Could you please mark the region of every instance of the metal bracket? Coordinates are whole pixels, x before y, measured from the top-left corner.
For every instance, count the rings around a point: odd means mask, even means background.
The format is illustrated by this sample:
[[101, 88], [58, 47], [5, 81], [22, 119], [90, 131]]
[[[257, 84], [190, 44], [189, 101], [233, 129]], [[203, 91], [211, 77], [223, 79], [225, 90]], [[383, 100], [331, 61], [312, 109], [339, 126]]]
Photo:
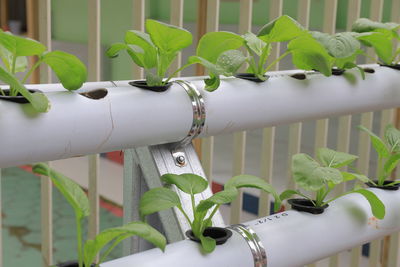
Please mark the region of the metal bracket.
[[180, 85], [187, 93], [190, 99], [192, 105], [193, 113], [193, 120], [192, 125], [186, 137], [180, 141], [172, 144], [171, 153], [175, 161], [176, 166], [181, 167], [186, 166], [187, 162], [185, 153], [183, 148], [188, 145], [191, 144], [192, 140], [200, 134], [204, 126], [206, 117], [204, 100], [202, 96], [195, 86], [195, 85], [189, 82], [181, 80], [177, 80], [173, 82]]
[[260, 239], [256, 233], [249, 227], [246, 226], [242, 224], [237, 224], [229, 227], [228, 228], [238, 233], [244, 238], [248, 245], [250, 249], [253, 256], [254, 262], [254, 267], [267, 267], [267, 258], [265, 249]]

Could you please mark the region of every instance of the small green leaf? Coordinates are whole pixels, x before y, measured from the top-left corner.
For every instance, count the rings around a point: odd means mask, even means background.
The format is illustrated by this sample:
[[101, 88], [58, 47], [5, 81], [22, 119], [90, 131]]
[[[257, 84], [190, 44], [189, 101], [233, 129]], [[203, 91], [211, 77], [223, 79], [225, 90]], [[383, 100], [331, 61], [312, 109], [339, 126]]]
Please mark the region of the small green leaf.
[[147, 32], [148, 32], [153, 43], [157, 47], [162, 51], [168, 54], [176, 52], [181, 50], [191, 45], [192, 43], [192, 34], [188, 31], [184, 29], [175, 26], [160, 22], [155, 20], [147, 19], [145, 24]]
[[238, 192], [236, 188], [234, 187], [227, 187], [226, 189], [219, 192], [204, 200], [201, 200], [199, 204], [196, 207], [196, 212], [205, 212], [207, 211], [215, 205], [227, 204], [228, 203], [232, 202], [237, 196]]
[[330, 76], [332, 67], [334, 60], [326, 51], [324, 47], [317, 41], [309, 35], [304, 35], [289, 42], [288, 46], [288, 50], [291, 51], [293, 64], [298, 68], [304, 70], [316, 70], [320, 72], [326, 76]]
[[210, 92], [215, 90], [219, 87], [220, 83], [220, 80], [219, 75], [223, 75], [223, 70], [218, 67], [214, 64], [203, 58], [199, 56], [190, 56], [188, 60], [188, 64], [195, 64], [195, 63], [199, 64], [203, 66], [208, 70], [210, 78], [208, 78], [204, 80], [206, 85], [205, 89]]
[[77, 218], [81, 219], [85, 217], [89, 216], [90, 212], [89, 202], [87, 197], [85, 193], [79, 185], [69, 178], [51, 168], [47, 164], [41, 163], [33, 165], [32, 170], [33, 172], [41, 175], [48, 176], [52, 181], [54, 185], [60, 192], [73, 208], [77, 217]]
[[177, 174], [165, 174], [161, 176], [161, 180], [169, 184], [173, 184], [177, 186], [180, 190], [188, 194], [192, 195], [200, 193], [207, 189], [208, 185], [208, 183], [206, 179], [198, 175], [193, 174], [189, 173], [184, 173], [186, 174], [175, 175]]
[[231, 188], [256, 188], [264, 191], [273, 195], [274, 199], [275, 199], [274, 206], [275, 211], [280, 209], [281, 203], [281, 202], [278, 194], [274, 188], [268, 183], [264, 180], [258, 177], [251, 175], [239, 175], [231, 178], [225, 183], [224, 188], [228, 189]]
[[373, 47], [376, 53], [383, 62], [390, 65], [391, 64], [392, 56], [393, 44], [391, 40], [384, 34], [377, 32], [368, 32], [370, 33], [361, 34], [356, 38], [361, 41], [363, 44], [368, 46]]
[[394, 23], [391, 22], [387, 23], [376, 22], [366, 18], [359, 18], [353, 23], [352, 27], [352, 31], [359, 32], [369, 32], [373, 31], [377, 29], [386, 29], [392, 31], [396, 31], [400, 26], [400, 24]]
[[178, 195], [173, 191], [166, 188], [160, 187], [158, 188], [154, 188], [144, 193], [140, 200], [139, 207], [139, 213], [142, 220], [144, 220], [144, 217], [153, 213], [168, 209], [173, 207], [180, 206], [180, 200]]
[[0, 80], [4, 82], [9, 85], [10, 85], [10, 87], [15, 89], [29, 101], [34, 109], [38, 112], [47, 112], [50, 108], [50, 104], [47, 98], [44, 94], [40, 93], [35, 93], [31, 94], [19, 80], [15, 78], [15, 76], [8, 72], [0, 66]]
[[42, 55], [41, 60], [50, 66], [57, 76], [64, 87], [69, 90], [75, 90], [80, 88], [87, 78], [87, 73], [86, 66], [75, 56], [71, 54], [61, 51], [52, 51]]
[[316, 161], [306, 154], [301, 153], [293, 156], [292, 159], [292, 170], [294, 181], [302, 188], [308, 191], [316, 191], [320, 189], [325, 186], [324, 180], [320, 177], [312, 175], [315, 170], [321, 166]]
[[385, 129], [385, 134], [384, 132], [385, 139], [387, 143], [391, 148], [391, 152], [400, 152], [400, 131], [393, 126], [392, 124], [388, 124]]
[[319, 148], [317, 151], [317, 159], [321, 162], [323, 166], [327, 167], [338, 168], [348, 165], [358, 158], [358, 156], [357, 156], [342, 152], [340, 152], [326, 148]]
[[[157, 66], [157, 50], [151, 39], [149, 35], [145, 33], [138, 31], [132, 30], [126, 32], [125, 39], [125, 43], [128, 44], [131, 49], [128, 49], [128, 53], [136, 64], [147, 69], [153, 68]], [[142, 50], [138, 50], [139, 47]]]
[[394, 154], [390, 155], [390, 156], [386, 162], [384, 166], [384, 170], [385, 174], [386, 177], [390, 176], [390, 175], [394, 169], [395, 168], [396, 168], [400, 160], [400, 153], [398, 154]]
[[299, 24], [299, 23], [292, 18], [286, 15], [284, 15], [274, 20], [262, 27], [262, 29], [258, 32], [257, 36], [262, 40], [267, 43], [276, 42], [282, 42], [289, 41], [302, 35], [307, 31]]
[[366, 183], [370, 182], [370, 179], [366, 176], [361, 174], [346, 172], [341, 172], [342, 176], [343, 176], [343, 180], [344, 182], [349, 181], [356, 179], [360, 180], [361, 182]]
[[208, 78], [204, 80], [206, 85], [204, 89], [210, 92], [214, 91], [219, 88], [220, 83], [220, 79], [219, 75], [214, 75], [210, 73], [210, 78]]
[[279, 198], [280, 196], [281, 201], [286, 200], [284, 199], [288, 199], [295, 195], [300, 195], [300, 193], [296, 190], [289, 189], [284, 191], [280, 194]]
[[358, 128], [363, 131], [367, 133], [370, 136], [372, 144], [374, 148], [378, 154], [381, 158], [385, 158], [389, 157], [389, 152], [385, 144], [382, 140], [382, 139], [377, 136], [368, 129], [365, 127], [361, 125], [359, 125]]
[[205, 253], [210, 253], [214, 251], [216, 246], [216, 241], [213, 239], [209, 237], [205, 237], [202, 235], [199, 237], [198, 238], [200, 239], [202, 247]]
[[235, 73], [236, 73], [243, 63], [245, 62], [246, 58], [243, 54], [243, 53], [237, 50], [229, 50], [222, 53], [221, 54], [218, 58], [216, 64], [218, 69], [220, 69], [223, 71], [223, 75], [227, 76], [227, 77], [231, 76]]
[[129, 47], [126, 44], [122, 43], [114, 43], [107, 49], [106, 54], [109, 58], [116, 58], [119, 54], [120, 51], [125, 50]]
[[[12, 72], [12, 68], [13, 54], [2, 46], [0, 44], [0, 57], [8, 71], [11, 72]], [[28, 64], [28, 62], [27, 57], [23, 56], [19, 56], [21, 57], [17, 57], [15, 67], [15, 72], [25, 72], [27, 68]]]
[[360, 48], [360, 42], [354, 37], [352, 33], [346, 32], [339, 33], [331, 35], [325, 33], [317, 32], [312, 32], [312, 36], [319, 42], [323, 45], [330, 55], [335, 58], [347, 58], [351, 56], [357, 52]]
[[239, 48], [243, 45], [244, 39], [240, 36], [236, 34], [229, 32], [211, 32], [205, 34], [200, 40], [197, 47], [196, 55], [214, 64], [216, 64], [219, 56], [224, 52], [230, 50], [234, 50]]
[[250, 32], [244, 34], [243, 37], [247, 45], [256, 55], [261, 56], [267, 44], [256, 36], [256, 35]]
[[30, 56], [39, 55], [46, 51], [46, 47], [38, 41], [28, 38], [19, 37], [7, 32], [0, 31], [0, 44], [9, 51], [13, 54], [17, 56]]
[[325, 183], [330, 183], [328, 182], [335, 184], [335, 185], [340, 183], [343, 181], [343, 177], [340, 171], [334, 168], [328, 167], [319, 167], [315, 169], [314, 169], [311, 175], [310, 180], [315, 180], [320, 179]]
[[[159, 232], [151, 226], [146, 223], [142, 222], [132, 222], [123, 226], [107, 229], [98, 234], [94, 240], [89, 240], [85, 243], [84, 250], [84, 258], [85, 266], [89, 266], [95, 262], [96, 257], [106, 245], [110, 243], [115, 246], [123, 240], [132, 236], [138, 236], [148, 241], [157, 247], [164, 251], [166, 244], [166, 240], [164, 236]], [[99, 260], [98, 264], [102, 263]], [[104, 256], [101, 258], [105, 258]]]
[[358, 193], [364, 196], [370, 204], [372, 213], [375, 217], [379, 219], [383, 219], [385, 216], [385, 207], [382, 201], [372, 192], [368, 190], [364, 189], [359, 189], [352, 192]]

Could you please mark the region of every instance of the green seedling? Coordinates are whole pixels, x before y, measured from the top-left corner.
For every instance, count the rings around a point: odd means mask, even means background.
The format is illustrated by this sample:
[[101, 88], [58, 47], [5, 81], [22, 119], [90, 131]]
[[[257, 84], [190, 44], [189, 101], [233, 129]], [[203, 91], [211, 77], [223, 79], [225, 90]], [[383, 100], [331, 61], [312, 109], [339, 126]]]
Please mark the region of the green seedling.
[[274, 206], [277, 211], [280, 207], [280, 199], [276, 192], [270, 185], [260, 178], [249, 175], [241, 175], [231, 178], [225, 185], [223, 190], [206, 199], [196, 203], [195, 199], [195, 195], [204, 192], [208, 187], [208, 183], [206, 179], [197, 175], [188, 173], [179, 175], [171, 174], [166, 174], [161, 177], [162, 181], [169, 185], [174, 185], [183, 192], [189, 194], [191, 198], [192, 213], [192, 220], [189, 215], [183, 208], [179, 197], [177, 193], [168, 188], [161, 187], [152, 189], [144, 193], [140, 201], [139, 208], [140, 215], [143, 221], [147, 215], [174, 207], [176, 207], [184, 216], [191, 227], [194, 235], [199, 238], [204, 252], [211, 253], [215, 248], [216, 244], [214, 239], [202, 235], [206, 228], [212, 226], [212, 218], [218, 210], [221, 205], [232, 202], [238, 195], [238, 189], [243, 187], [254, 188], [270, 193], [274, 196], [275, 200]]
[[[48, 52], [46, 47], [42, 44], [34, 40], [17, 36], [0, 30], [0, 57], [4, 66], [0, 66], [0, 80], [9, 85], [9, 96], [16, 96], [19, 94], [25, 97], [32, 105], [37, 112], [47, 112], [50, 108], [50, 104], [46, 96], [41, 93], [30, 93], [23, 84], [24, 84], [34, 71], [43, 63], [47, 64], [54, 72], [66, 90], [75, 90], [81, 87], [86, 80], [87, 76], [87, 71], [85, 65], [74, 55], [61, 51], [54, 51]], [[37, 56], [37, 62], [27, 71], [28, 62], [27, 56]], [[27, 72], [20, 81], [15, 75], [21, 72]], [[5, 95], [4, 91], [0, 90], [1, 95]]]
[[356, 68], [360, 71], [362, 78], [365, 79], [365, 74], [364, 69], [356, 65], [357, 56], [364, 53], [361, 49], [360, 41], [356, 39], [356, 34], [351, 32], [345, 32], [339, 33], [332, 35], [320, 32], [315, 31], [311, 32], [312, 36], [326, 49], [333, 62], [332, 66], [340, 70], [344, 70]]
[[[257, 36], [249, 32], [243, 36], [244, 40], [244, 45], [250, 55], [247, 60], [249, 65], [248, 72], [253, 74], [260, 79], [265, 80], [264, 74], [285, 57], [291, 54], [293, 63], [297, 68], [305, 70], [317, 70], [327, 76], [331, 76], [331, 69], [332, 61], [323, 47], [296, 21], [287, 15], [283, 15], [267, 24], [258, 32]], [[287, 51], [280, 56], [268, 65], [266, 63], [271, 52], [272, 44], [279, 42], [288, 42]]]
[[321, 207], [344, 195], [354, 193], [358, 193], [365, 197], [371, 206], [372, 214], [379, 219], [383, 219], [385, 214], [385, 209], [384, 205], [374, 193], [365, 189], [360, 188], [356, 188], [332, 198], [326, 199], [331, 191], [339, 184], [348, 181], [357, 179], [363, 182], [369, 181], [367, 177], [361, 174], [344, 172], [337, 169], [349, 165], [359, 157], [347, 153], [339, 152], [326, 148], [320, 148], [317, 152], [317, 160], [315, 160], [307, 154], [300, 153], [293, 156], [292, 161], [292, 166], [293, 178], [296, 184], [302, 189], [307, 192], [313, 193], [312, 198], [299, 190], [287, 190], [281, 193], [280, 197], [282, 201], [296, 195], [302, 196], [307, 199], [316, 207]]
[[[150, 242], [160, 249], [164, 250], [166, 245], [166, 240], [164, 236], [151, 226], [143, 222], [138, 221], [129, 223], [119, 227], [107, 229], [98, 234], [93, 240], [87, 240], [83, 245], [82, 221], [90, 215], [89, 200], [82, 188], [71, 179], [52, 169], [44, 163], [40, 163], [33, 166], [33, 172], [41, 175], [48, 176], [56, 187], [68, 202], [74, 210], [77, 230], [77, 252], [79, 267], [87, 267], [95, 263], [95, 267], [99, 267], [100, 263], [102, 263], [113, 249], [122, 241], [127, 238], [136, 235]], [[104, 251], [97, 263], [96, 258], [104, 248]]]
[[370, 137], [372, 145], [376, 151], [378, 155], [378, 165], [377, 167], [378, 179], [377, 183], [370, 179], [366, 181], [374, 185], [383, 187], [386, 186], [392, 186], [400, 183], [400, 181], [394, 181], [390, 183], [385, 184], [385, 181], [388, 181], [399, 162], [400, 158], [400, 131], [390, 124], [386, 126], [384, 134], [384, 141], [364, 126], [357, 127], [361, 130], [366, 132]]
[[384, 64], [391, 66], [395, 65], [400, 62], [395, 59], [400, 55], [400, 36], [397, 31], [400, 29], [400, 24], [394, 23], [383, 23], [377, 22], [364, 18], [360, 18], [353, 24], [352, 29], [355, 32], [360, 33], [355, 37], [365, 45], [369, 47], [373, 47], [376, 53]]
[[117, 57], [121, 51], [125, 50], [137, 66], [144, 68], [146, 80], [148, 86], [161, 86], [166, 85], [169, 81], [179, 70], [175, 71], [173, 74], [166, 78], [167, 72], [171, 64], [176, 58], [179, 52], [192, 44], [192, 34], [186, 30], [178, 27], [153, 20], [147, 18], [145, 25], [147, 33], [133, 30], [126, 32], [124, 43], [113, 43], [106, 53], [111, 58]]

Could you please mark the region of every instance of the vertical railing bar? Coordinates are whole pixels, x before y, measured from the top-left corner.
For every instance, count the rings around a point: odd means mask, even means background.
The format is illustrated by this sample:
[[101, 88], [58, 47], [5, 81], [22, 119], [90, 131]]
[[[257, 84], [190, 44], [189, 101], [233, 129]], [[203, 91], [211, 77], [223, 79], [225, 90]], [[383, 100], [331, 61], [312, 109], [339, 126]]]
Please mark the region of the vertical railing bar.
[[[183, 27], [183, 13], [184, 1], [182, 0], [170, 0], [170, 22], [171, 24], [179, 27]], [[182, 53], [180, 51], [172, 64], [170, 69], [173, 70], [180, 68], [181, 64], [182, 57]], [[179, 78], [180, 74], [180, 73], [176, 74]]]
[[[300, 153], [301, 147], [302, 127], [302, 123], [298, 122], [290, 125], [289, 127], [288, 158], [288, 168], [287, 175], [288, 179], [287, 188], [295, 188], [296, 186], [292, 178], [291, 163], [293, 155]], [[309, 27], [310, 10], [311, 0], [299, 0], [298, 7], [298, 16], [297, 18], [300, 24], [304, 26], [307, 30]]]
[[[338, 4], [337, 0], [328, 0], [330, 1], [325, 1], [324, 6], [324, 16], [323, 27], [322, 31], [329, 34], [334, 34], [336, 31], [336, 26], [337, 4]], [[316, 153], [317, 149], [321, 147], [326, 147], [327, 145], [328, 135], [329, 119], [321, 119], [316, 121], [315, 143], [314, 144], [314, 153]], [[334, 265], [337, 260], [338, 260], [338, 256], [334, 256], [330, 260], [330, 264]], [[316, 266], [316, 263], [307, 266], [312, 267]]]
[[[43, 177], [41, 180], [41, 235], [42, 243], [41, 249], [43, 266], [47, 267], [53, 264], [52, 218], [52, 185], [50, 179]], [[51, 0], [39, 0], [39, 41], [47, 46], [48, 50], [51, 50]], [[42, 65], [40, 68], [40, 81], [43, 83], [51, 83], [51, 76], [50, 67]]]
[[[134, 0], [132, 1], [133, 5], [133, 29], [136, 30], [140, 31], [144, 31], [145, 25], [145, 0]], [[143, 69], [138, 66], [134, 64], [133, 67], [133, 78], [136, 79], [141, 79], [143, 76]]]
[[[382, 241], [383, 240], [379, 239], [371, 242], [369, 252], [370, 250], [369, 259], [369, 267], [377, 267], [380, 265], [381, 251], [381, 245]], [[382, 17], [383, 9], [383, 5], [384, 1], [382, 0], [374, 0], [376, 1], [371, 1], [370, 12], [370, 19], [374, 20], [375, 21], [381, 21]], [[377, 57], [372, 49], [370, 49], [366, 52], [372, 57]], [[373, 119], [372, 114], [371, 116], [371, 122]], [[369, 157], [368, 160], [369, 162]]]
[[[206, 138], [202, 138], [201, 145], [201, 159], [204, 171], [207, 178], [211, 186], [213, 180], [212, 175], [213, 165], [214, 143], [214, 137], [212, 136]], [[205, 26], [206, 32], [211, 32], [218, 31], [219, 25], [219, 15], [220, 1], [219, 0], [207, 1], [206, 5], [199, 5], [200, 8], [206, 6], [206, 24]], [[204, 28], [199, 25], [198, 29]], [[201, 16], [201, 11], [199, 13]]]
[[[261, 177], [269, 183], [272, 183], [273, 163], [273, 156], [275, 137], [275, 133], [276, 129], [275, 127], [263, 128], [263, 136], [261, 156]], [[283, 0], [274, 0], [270, 2], [269, 13], [269, 21], [271, 21], [282, 15], [283, 11]], [[265, 216], [270, 214], [270, 195], [262, 192], [259, 199], [259, 211], [258, 209], [259, 216]], [[269, 62], [276, 60], [280, 55], [280, 44], [275, 44], [272, 50], [269, 58]], [[279, 70], [279, 62], [275, 65], [274, 65], [272, 70]]]
[[[26, 0], [26, 13], [27, 35], [29, 38], [37, 40], [38, 38], [38, 9], [37, 2], [34, 0]], [[40, 82], [39, 71], [39, 69], [35, 69], [31, 76], [29, 80], [29, 82], [35, 84]], [[29, 57], [29, 66], [30, 68], [38, 61], [37, 57]]]
[[[234, 148], [233, 153], [234, 157], [233, 162], [233, 176], [245, 173], [244, 172], [245, 164], [246, 138], [246, 131], [234, 133], [234, 142], [233, 146]], [[239, 30], [239, 34], [243, 34], [251, 30], [252, 22], [252, 0], [240, 0], [240, 7]], [[238, 224], [241, 220], [242, 203], [243, 199], [243, 194], [241, 190], [239, 195], [231, 205], [230, 216], [230, 224]]]
[[[100, 81], [101, 77], [101, 70], [100, 66], [101, 62], [101, 32], [100, 27], [101, 5], [100, 0], [88, 0], [88, 23], [89, 27], [88, 36], [88, 77], [89, 81]], [[91, 212], [89, 218], [88, 239], [94, 239], [99, 232], [100, 227], [99, 224], [100, 219], [99, 201], [99, 187], [98, 183], [99, 175], [99, 155], [88, 155], [88, 191], [90, 207]]]
[[7, 30], [6, 29], [8, 25], [8, 1], [4, 0], [1, 0], [0, 3], [0, 26], [3, 30]]
[[[337, 150], [339, 151], [349, 153], [350, 144], [351, 124], [352, 118], [351, 114], [346, 116], [339, 117], [339, 124], [337, 133]], [[361, 8], [361, 0], [354, 0], [348, 2], [347, 18], [347, 23], [346, 27], [348, 31], [350, 31], [353, 23], [360, 16]], [[340, 253], [337, 254], [330, 257], [329, 266], [332, 267], [340, 267]], [[344, 183], [338, 186], [334, 193], [339, 194], [343, 193], [346, 189]]]

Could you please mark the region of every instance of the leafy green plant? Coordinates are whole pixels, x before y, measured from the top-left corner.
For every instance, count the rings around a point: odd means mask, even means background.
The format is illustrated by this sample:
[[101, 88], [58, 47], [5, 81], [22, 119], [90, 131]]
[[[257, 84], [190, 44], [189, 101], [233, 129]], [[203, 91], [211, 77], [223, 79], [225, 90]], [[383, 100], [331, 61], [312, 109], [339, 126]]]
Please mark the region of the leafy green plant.
[[[32, 105], [35, 110], [39, 112], [46, 112], [50, 109], [50, 104], [47, 98], [44, 94], [38, 93], [31, 94], [23, 85], [35, 70], [43, 63], [49, 65], [59, 79], [63, 86], [68, 90], [75, 90], [81, 87], [86, 80], [87, 73], [85, 65], [74, 55], [61, 51], [55, 51], [47, 52], [44, 45], [34, 40], [17, 36], [0, 30], [0, 57], [4, 66], [0, 66], [0, 80], [9, 85], [9, 96], [16, 96], [20, 94], [26, 98]], [[27, 71], [28, 63], [27, 56], [36, 56], [39, 60]], [[24, 76], [21, 81], [16, 77], [16, 73], [28, 71]], [[0, 94], [5, 95], [4, 91], [0, 89]]]
[[90, 213], [89, 201], [85, 193], [80, 186], [69, 178], [58, 172], [50, 168], [47, 164], [41, 163], [34, 165], [32, 169], [34, 173], [47, 176], [51, 179], [54, 185], [60, 192], [68, 202], [74, 210], [77, 230], [77, 250], [79, 266], [80, 267], [86, 266], [87, 267], [94, 263], [98, 254], [104, 249], [106, 249], [95, 266], [99, 267], [100, 263], [104, 261], [109, 254], [120, 242], [129, 237], [136, 235], [148, 241], [163, 250], [165, 249], [166, 241], [165, 237], [155, 229], [149, 225], [143, 222], [132, 222], [119, 227], [107, 229], [98, 234], [94, 240], [87, 240], [83, 245], [82, 223], [85, 217], [88, 217]]
[[332, 35], [320, 32], [315, 31], [311, 32], [312, 36], [321, 44], [322, 44], [327, 51], [333, 62], [332, 66], [340, 70], [344, 70], [348, 69], [357, 68], [360, 72], [364, 80], [365, 78], [365, 73], [362, 67], [357, 66], [356, 62], [357, 56], [365, 53], [359, 48], [361, 47], [360, 42], [355, 36], [355, 34], [351, 32], [345, 32], [339, 33]]
[[270, 185], [260, 178], [249, 175], [241, 175], [231, 178], [225, 185], [223, 190], [204, 200], [202, 200], [198, 203], [195, 202], [195, 195], [204, 192], [209, 185], [206, 179], [200, 176], [188, 173], [180, 175], [166, 174], [160, 178], [168, 185], [174, 185], [182, 191], [190, 195], [193, 213], [192, 215], [193, 221], [190, 217], [183, 209], [178, 194], [168, 188], [161, 187], [152, 189], [144, 193], [140, 201], [139, 208], [140, 215], [143, 221], [147, 215], [174, 207], [180, 210], [191, 227], [193, 233], [201, 242], [202, 248], [206, 253], [210, 253], [215, 249], [216, 243], [212, 238], [203, 236], [203, 233], [206, 228], [212, 226], [212, 218], [218, 210], [220, 205], [232, 202], [238, 194], [238, 189], [245, 187], [256, 188], [272, 194], [275, 199], [274, 207], [277, 211], [280, 207], [280, 199], [276, 192]]
[[[299, 69], [308, 70], [317, 70], [327, 76], [331, 76], [331, 70], [332, 60], [322, 46], [311, 36], [309, 32], [305, 29], [296, 21], [287, 15], [284, 15], [263, 26], [257, 35], [249, 32], [243, 35], [244, 41], [244, 45], [249, 54], [247, 61], [249, 65], [248, 72], [253, 74], [261, 80], [265, 80], [264, 74], [274, 66], [278, 62], [288, 55], [292, 55], [293, 64]], [[287, 51], [267, 66], [266, 63], [271, 51], [272, 43], [288, 42]]]
[[378, 155], [378, 164], [377, 168], [378, 176], [377, 183], [369, 178], [367, 182], [380, 187], [391, 186], [398, 184], [400, 181], [394, 181], [390, 183], [385, 184], [385, 181], [387, 181], [398, 164], [400, 160], [400, 131], [393, 126], [392, 124], [388, 124], [385, 129], [384, 136], [384, 140], [383, 140], [368, 129], [363, 126], [357, 127], [361, 130], [366, 132], [370, 136], [372, 145], [376, 151]]
[[376, 53], [379, 57], [382, 62], [387, 65], [395, 65], [396, 57], [400, 55], [400, 36], [397, 32], [400, 28], [400, 24], [394, 23], [384, 23], [376, 22], [365, 18], [361, 18], [354, 22], [352, 27], [352, 31], [360, 33], [355, 37], [365, 45], [369, 47], [373, 47]]
[[209, 91], [214, 91], [220, 86], [220, 76], [223, 75], [227, 77], [233, 76], [244, 62], [245, 62], [246, 58], [243, 53], [237, 50], [243, 45], [243, 38], [236, 34], [229, 32], [211, 32], [204, 35], [199, 41], [195, 56], [192, 56], [188, 59], [188, 63], [184, 67], [197, 63], [205, 67], [208, 70], [210, 78], [205, 79], [205, 89]]
[[385, 209], [384, 205], [374, 193], [365, 189], [357, 188], [340, 195], [327, 200], [326, 199], [328, 195], [338, 184], [355, 179], [360, 180], [364, 182], [369, 181], [367, 177], [360, 174], [341, 171], [337, 169], [348, 165], [359, 157], [347, 153], [339, 152], [326, 148], [320, 148], [317, 152], [317, 160], [303, 153], [294, 155], [292, 159], [292, 164], [293, 178], [296, 184], [303, 190], [314, 193], [316, 195], [311, 197], [298, 190], [287, 190], [281, 193], [280, 197], [282, 201], [296, 195], [302, 196], [307, 199], [316, 207], [321, 207], [342, 196], [352, 193], [358, 193], [365, 197], [370, 204], [373, 215], [378, 219], [382, 219], [385, 214]]
[[126, 32], [124, 43], [113, 43], [106, 53], [111, 58], [117, 57], [120, 52], [124, 50], [127, 52], [136, 65], [142, 67], [145, 71], [146, 81], [148, 86], [161, 86], [166, 85], [169, 81], [179, 70], [175, 71], [172, 75], [165, 79], [167, 72], [171, 64], [175, 59], [179, 52], [192, 44], [192, 34], [185, 29], [153, 20], [147, 18], [145, 25], [147, 33], [133, 30]]

